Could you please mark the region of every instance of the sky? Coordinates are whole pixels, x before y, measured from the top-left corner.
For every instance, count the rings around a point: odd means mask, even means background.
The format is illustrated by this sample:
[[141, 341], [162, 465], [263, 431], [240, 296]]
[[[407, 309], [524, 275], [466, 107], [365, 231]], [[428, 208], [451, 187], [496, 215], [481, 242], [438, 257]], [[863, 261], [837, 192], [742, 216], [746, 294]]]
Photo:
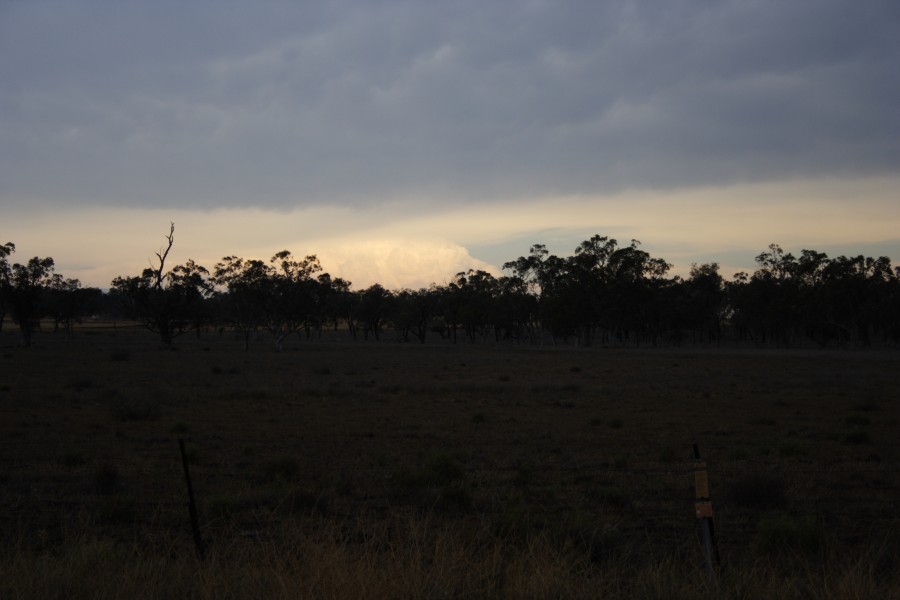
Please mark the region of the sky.
[[209, 268], [226, 255], [266, 259], [281, 250], [318, 255], [326, 272], [349, 279], [357, 289], [378, 282], [392, 289], [442, 284], [469, 267], [501, 274], [501, 267], [540, 242], [562, 257], [594, 234], [642, 242], [642, 248], [673, 263], [673, 273], [686, 274], [693, 262], [720, 262], [724, 276], [754, 268], [754, 257], [774, 242], [795, 253], [805, 248], [838, 254], [900, 257], [900, 7], [896, 0], [465, 0], [422, 2], [399, 0], [270, 1], [198, 0], [0, 0], [0, 242], [16, 243], [15, 261], [52, 255], [58, 273], [104, 288], [114, 276], [140, 274], [176, 223], [172, 263], [193, 259]]

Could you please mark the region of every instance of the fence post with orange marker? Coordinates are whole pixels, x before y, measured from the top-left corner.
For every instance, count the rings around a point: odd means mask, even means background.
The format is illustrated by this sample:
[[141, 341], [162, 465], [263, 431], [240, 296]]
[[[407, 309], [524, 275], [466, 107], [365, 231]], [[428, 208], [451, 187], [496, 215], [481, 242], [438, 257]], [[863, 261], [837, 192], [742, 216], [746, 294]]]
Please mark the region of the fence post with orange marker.
[[707, 565], [711, 575], [715, 578], [715, 571], [719, 564], [720, 559], [715, 537], [712, 505], [710, 500], [708, 471], [705, 461], [701, 460], [698, 445], [693, 444], [694, 458], [695, 506], [695, 512], [700, 524], [701, 533]]

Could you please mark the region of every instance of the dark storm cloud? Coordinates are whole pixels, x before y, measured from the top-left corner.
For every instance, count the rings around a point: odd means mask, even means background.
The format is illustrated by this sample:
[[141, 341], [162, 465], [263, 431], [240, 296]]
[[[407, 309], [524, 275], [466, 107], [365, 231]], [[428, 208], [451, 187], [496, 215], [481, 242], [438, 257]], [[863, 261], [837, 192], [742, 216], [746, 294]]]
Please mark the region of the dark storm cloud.
[[332, 202], [366, 205], [394, 198], [449, 197], [475, 200], [549, 194], [599, 193], [633, 187], [663, 188], [834, 175], [852, 177], [895, 172], [900, 160], [900, 79], [895, 75], [900, 48], [900, 4], [893, 0], [575, 2], [359, 2], [330, 3], [220, 2], [3, 2], [0, 11], [0, 201], [209, 207], [253, 205], [279, 207]]

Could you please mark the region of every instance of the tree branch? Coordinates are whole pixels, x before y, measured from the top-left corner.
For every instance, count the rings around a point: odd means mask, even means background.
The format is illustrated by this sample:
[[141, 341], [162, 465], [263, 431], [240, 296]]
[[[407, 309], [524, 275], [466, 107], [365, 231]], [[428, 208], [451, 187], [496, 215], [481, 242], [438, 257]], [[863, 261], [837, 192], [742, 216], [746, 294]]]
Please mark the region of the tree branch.
[[162, 283], [164, 270], [164, 265], [167, 257], [174, 243], [174, 222], [170, 222], [170, 231], [166, 238], [168, 243], [164, 251], [161, 249], [156, 254], [159, 260], [159, 265], [158, 269], [154, 269], [156, 277], [156, 281], [154, 287], [158, 289], [162, 287]]

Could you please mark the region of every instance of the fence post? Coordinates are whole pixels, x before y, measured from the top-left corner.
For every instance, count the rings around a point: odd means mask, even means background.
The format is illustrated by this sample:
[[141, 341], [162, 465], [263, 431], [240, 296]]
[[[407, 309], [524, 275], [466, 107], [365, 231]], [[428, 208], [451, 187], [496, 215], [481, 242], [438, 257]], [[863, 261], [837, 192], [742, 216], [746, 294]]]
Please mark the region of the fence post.
[[200, 531], [199, 522], [189, 469], [184, 440], [180, 438], [179, 443], [185, 477], [187, 486], [189, 502], [189, 511], [192, 528], [194, 542], [198, 555], [201, 559], [204, 557], [204, 548]]
[[709, 481], [707, 467], [705, 461], [701, 460], [698, 445], [693, 444], [694, 460], [695, 502], [695, 512], [700, 525], [705, 557], [710, 576], [715, 579], [716, 569], [720, 563], [720, 559], [715, 537], [712, 506], [709, 495]]

